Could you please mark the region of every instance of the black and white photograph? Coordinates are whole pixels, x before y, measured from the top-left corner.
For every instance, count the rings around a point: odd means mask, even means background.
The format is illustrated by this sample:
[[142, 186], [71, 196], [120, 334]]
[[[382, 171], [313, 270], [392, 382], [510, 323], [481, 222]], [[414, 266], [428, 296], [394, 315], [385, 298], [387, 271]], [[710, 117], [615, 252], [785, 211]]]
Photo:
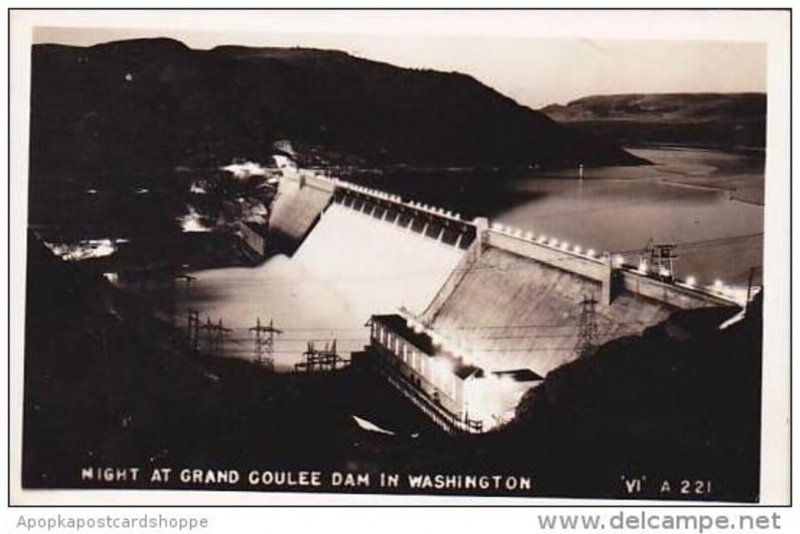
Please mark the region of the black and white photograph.
[[[368, 13], [381, 24], [347, 26], [348, 11], [333, 12], [325, 32], [256, 24], [264, 18], [325, 21], [325, 12], [193, 12], [204, 25], [176, 26], [159, 14], [111, 12], [67, 23], [67, 10], [31, 26], [27, 40], [10, 47], [30, 68], [10, 81], [28, 87], [23, 138], [24, 175], [12, 173], [11, 184], [24, 184], [16, 254], [22, 272], [19, 352], [12, 350], [12, 411], [18, 414], [18, 458], [11, 458], [18, 498], [65, 489], [95, 505], [92, 490], [179, 490], [185, 501], [208, 492], [251, 494], [503, 497], [523, 504], [548, 499], [624, 502], [764, 504], [765, 468], [789, 472], [788, 452], [769, 453], [762, 436], [788, 437], [788, 415], [764, 408], [789, 395], [788, 329], [765, 351], [766, 318], [786, 314], [788, 280], [767, 273], [788, 272], [788, 230], [768, 224], [772, 212], [788, 213], [788, 140], [773, 150], [773, 113], [789, 113], [788, 91], [774, 89], [773, 44], [751, 39], [636, 37], [580, 30], [581, 24], [657, 24], [661, 11], [384, 12]], [[453, 32], [445, 22], [462, 18], [502, 27], [501, 19], [548, 17], [563, 33]], [[413, 31], [412, 17], [439, 20], [443, 32]], [[760, 12], [784, 31], [789, 11]], [[691, 19], [715, 14], [677, 11], [668, 16]], [[765, 377], [765, 365], [788, 371]], [[766, 253], [765, 234], [779, 244]]]

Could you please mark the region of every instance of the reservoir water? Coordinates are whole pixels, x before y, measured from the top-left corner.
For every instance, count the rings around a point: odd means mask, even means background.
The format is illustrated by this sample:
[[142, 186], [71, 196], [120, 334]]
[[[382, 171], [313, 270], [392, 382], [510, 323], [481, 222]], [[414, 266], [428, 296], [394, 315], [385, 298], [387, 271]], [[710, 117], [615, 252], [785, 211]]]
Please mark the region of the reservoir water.
[[499, 222], [595, 250], [621, 253], [633, 263], [648, 242], [676, 244], [678, 257], [674, 265], [678, 279], [693, 275], [700, 284], [709, 285], [718, 279], [730, 285], [746, 285], [751, 268], [755, 268], [754, 283], [760, 283], [763, 252], [764, 213], [763, 202], [763, 160], [715, 151], [651, 149], [631, 151], [653, 162], [652, 166], [587, 169], [582, 180], [566, 176], [533, 177], [512, 182], [507, 186], [521, 192], [537, 192], [537, 198], [505, 211], [494, 218]]

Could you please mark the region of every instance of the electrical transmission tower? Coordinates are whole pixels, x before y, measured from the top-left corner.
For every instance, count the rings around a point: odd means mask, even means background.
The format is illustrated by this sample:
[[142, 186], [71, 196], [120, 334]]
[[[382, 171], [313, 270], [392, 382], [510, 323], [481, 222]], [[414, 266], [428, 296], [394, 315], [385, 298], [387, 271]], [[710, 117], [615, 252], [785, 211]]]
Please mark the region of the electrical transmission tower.
[[639, 267], [640, 271], [653, 273], [665, 281], [671, 281], [674, 277], [674, 265], [675, 261], [678, 257], [674, 252], [676, 245], [672, 244], [655, 244], [651, 238], [645, 246], [640, 255], [640, 262]]
[[267, 326], [262, 326], [258, 317], [256, 326], [248, 329], [255, 333], [255, 346], [256, 362], [262, 365], [270, 371], [274, 370], [274, 344], [275, 334], [282, 334], [283, 331], [275, 327], [272, 318]]
[[594, 297], [584, 296], [581, 305], [581, 312], [579, 326], [578, 341], [576, 345], [576, 350], [578, 357], [586, 357], [592, 355], [596, 349], [598, 344], [598, 329], [596, 315], [596, 305], [598, 302]]
[[210, 317], [207, 317], [206, 323], [200, 326], [205, 332], [205, 350], [209, 353], [219, 355], [222, 351], [224, 340], [224, 333], [232, 330], [224, 327], [221, 317], [216, 324], [211, 321]]
[[303, 354], [304, 360], [295, 364], [295, 372], [305, 371], [309, 373], [317, 371], [331, 371], [349, 364], [349, 360], [343, 359], [338, 355], [336, 347], [336, 338], [330, 343], [326, 341], [323, 349], [317, 349], [313, 341], [309, 341], [307, 349]]
[[651, 263], [657, 275], [666, 281], [671, 281], [674, 276], [674, 261], [677, 257], [674, 252], [675, 245], [671, 244], [655, 244], [651, 250]]

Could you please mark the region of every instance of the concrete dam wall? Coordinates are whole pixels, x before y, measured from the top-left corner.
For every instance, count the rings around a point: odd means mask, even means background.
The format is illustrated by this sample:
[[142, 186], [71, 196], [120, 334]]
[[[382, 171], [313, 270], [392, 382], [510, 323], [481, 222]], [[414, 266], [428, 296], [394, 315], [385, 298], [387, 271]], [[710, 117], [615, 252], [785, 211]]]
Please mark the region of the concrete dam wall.
[[[576, 348], [579, 338], [581, 303], [585, 296], [597, 296], [602, 291], [601, 282], [561, 269], [555, 268], [496, 247], [487, 246], [469, 268], [455, 274], [456, 280], [451, 293], [427, 311], [426, 318], [433, 329], [457, 345], [472, 364], [494, 371], [530, 369], [542, 376], [577, 357]], [[595, 307], [599, 341], [603, 342], [627, 335], [640, 333], [643, 329], [666, 319], [676, 308], [655, 300], [639, 298], [630, 292], [621, 292], [610, 305]]]
[[500, 371], [525, 368], [544, 376], [550, 371], [576, 358], [581, 326], [582, 301], [587, 297], [597, 300], [594, 315], [597, 326], [597, 343], [601, 344], [623, 336], [639, 334], [646, 328], [661, 322], [676, 310], [715, 306], [730, 306], [734, 303], [722, 298], [659, 280], [622, 268], [612, 268], [611, 258], [602, 259], [566, 250], [517, 235], [487, 229], [481, 233], [483, 237], [443, 286], [422, 317], [423, 321], [462, 351], [466, 360], [485, 369]]
[[[677, 310], [742, 304], [726, 293], [675, 281], [672, 277], [633, 268], [621, 257], [587, 250], [506, 228], [490, 227], [486, 218], [467, 221], [445, 210], [405, 200], [397, 196], [337, 180], [299, 172], [284, 178], [272, 214], [271, 231], [298, 244], [292, 259], [315, 284], [321, 284], [344, 308], [342, 315], [356, 320], [348, 332], [369, 324], [371, 330], [348, 340], [346, 346], [442, 427], [451, 431], [483, 432], [511, 418], [521, 395], [553, 370], [607, 342], [624, 336], [639, 335], [648, 327], [664, 321]], [[363, 352], [352, 345], [368, 346]], [[314, 301], [303, 304], [313, 309]]]
[[[465, 221], [450, 212], [310, 172], [291, 170], [281, 180], [270, 218], [270, 234], [297, 244], [294, 256], [320, 282], [326, 283], [351, 304], [354, 312], [365, 318], [404, 307], [417, 314], [424, 310], [424, 320], [444, 330], [460, 329], [462, 335], [490, 319], [494, 327], [507, 326], [521, 318], [544, 325], [544, 317], [574, 318], [585, 295], [597, 298], [599, 318], [611, 324], [642, 328], [663, 320], [672, 310], [737, 305], [731, 298], [674, 281], [664, 281], [592, 251], [575, 250], [509, 229], [490, 228], [486, 220]], [[575, 337], [560, 336], [551, 353], [538, 344], [535, 351], [542, 353], [535, 367], [545, 372], [565, 359], [556, 355], [575, 343]], [[523, 361], [506, 350], [502, 361]], [[603, 331], [610, 340], [623, 329]]]

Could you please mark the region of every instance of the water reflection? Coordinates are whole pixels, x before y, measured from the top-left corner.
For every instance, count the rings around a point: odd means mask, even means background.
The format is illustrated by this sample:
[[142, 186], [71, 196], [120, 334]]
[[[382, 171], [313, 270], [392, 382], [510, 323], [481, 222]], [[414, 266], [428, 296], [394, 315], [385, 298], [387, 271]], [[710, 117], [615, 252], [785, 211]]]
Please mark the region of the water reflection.
[[[764, 211], [761, 205], [737, 199], [732, 191], [753, 191], [763, 187], [763, 178], [752, 158], [708, 151], [647, 150], [636, 153], [658, 164], [647, 167], [592, 169], [583, 181], [556, 177], [533, 177], [513, 181], [508, 187], [516, 191], [541, 193], [537, 199], [516, 206], [495, 217], [502, 223], [596, 249], [622, 253], [634, 257], [650, 239], [660, 243], [679, 244], [676, 272], [679, 277], [693, 276], [701, 284], [710, 284], [718, 278], [732, 284], [746, 284], [751, 267], [759, 268], [762, 264]], [[761, 278], [758, 270], [755, 282]]]

